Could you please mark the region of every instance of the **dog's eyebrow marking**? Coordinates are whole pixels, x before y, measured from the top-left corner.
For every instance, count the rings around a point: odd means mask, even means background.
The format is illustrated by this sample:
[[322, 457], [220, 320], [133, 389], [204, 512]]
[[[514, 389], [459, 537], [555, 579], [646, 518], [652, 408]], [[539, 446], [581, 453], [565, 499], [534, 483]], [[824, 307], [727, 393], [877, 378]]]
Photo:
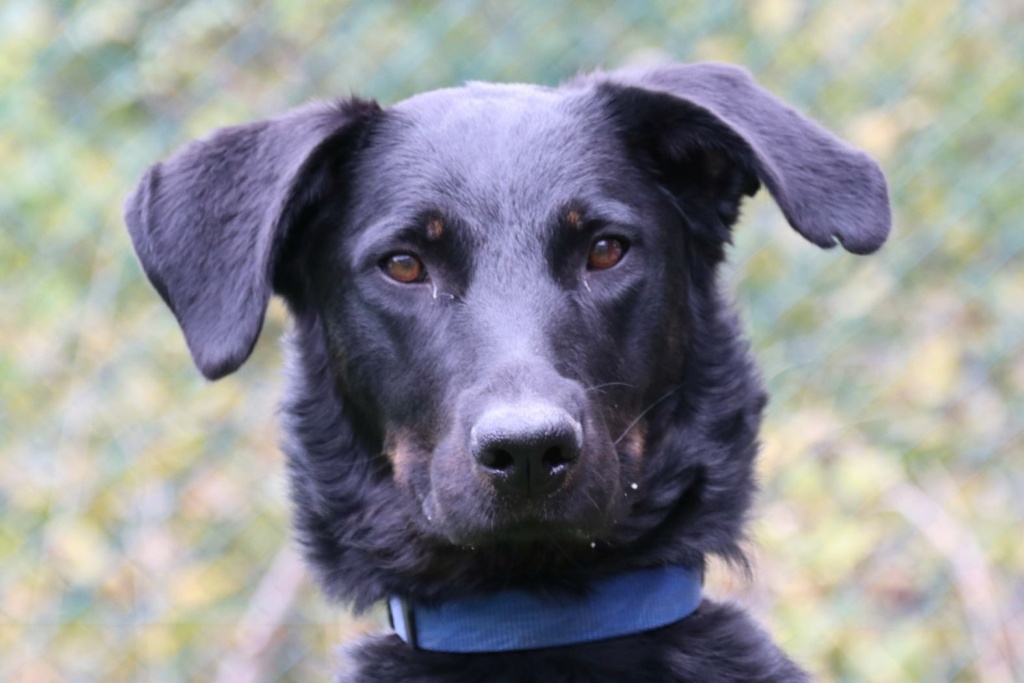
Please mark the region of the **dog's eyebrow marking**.
[[566, 227], [572, 230], [577, 231], [582, 227], [582, 212], [577, 208], [573, 207], [566, 210], [563, 217], [564, 223]]
[[436, 241], [444, 234], [445, 226], [444, 219], [438, 216], [433, 216], [428, 221], [426, 226], [428, 239], [432, 241]]
[[575, 232], [583, 232], [598, 225], [611, 224], [619, 224], [625, 226], [635, 225], [638, 219], [635, 210], [627, 204], [605, 197], [597, 206], [592, 206], [584, 200], [576, 199], [569, 201], [558, 210], [557, 217], [558, 225], [563, 229]]

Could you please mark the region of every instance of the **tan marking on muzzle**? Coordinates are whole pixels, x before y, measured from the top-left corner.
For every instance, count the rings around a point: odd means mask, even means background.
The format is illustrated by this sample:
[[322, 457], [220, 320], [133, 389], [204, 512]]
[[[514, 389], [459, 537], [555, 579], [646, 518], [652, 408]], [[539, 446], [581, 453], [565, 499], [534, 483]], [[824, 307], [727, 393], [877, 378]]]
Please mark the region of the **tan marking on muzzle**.
[[642, 460], [646, 450], [646, 442], [647, 422], [643, 420], [632, 427], [622, 440], [622, 450], [631, 460], [636, 461]]
[[415, 443], [410, 434], [402, 432], [389, 432], [385, 439], [384, 448], [384, 453], [392, 465], [395, 480], [400, 484], [408, 484], [410, 477], [411, 471], [416, 462], [419, 450], [415, 447]]

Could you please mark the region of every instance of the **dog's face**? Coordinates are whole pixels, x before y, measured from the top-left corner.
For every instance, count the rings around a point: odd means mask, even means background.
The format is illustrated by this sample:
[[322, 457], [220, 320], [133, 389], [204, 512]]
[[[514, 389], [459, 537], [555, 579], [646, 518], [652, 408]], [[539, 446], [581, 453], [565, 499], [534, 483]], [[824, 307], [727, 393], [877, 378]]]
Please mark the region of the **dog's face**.
[[597, 75], [560, 88], [476, 85], [420, 95], [386, 110], [358, 101], [295, 111], [279, 119], [225, 130], [152, 168], [128, 203], [127, 220], [147, 274], [178, 317], [198, 366], [212, 379], [235, 370], [252, 350], [271, 289], [285, 297], [295, 318], [293, 388], [285, 410], [299, 530], [328, 589], [364, 604], [396, 591], [435, 595], [472, 586], [503, 585], [545, 571], [609, 571], [628, 563], [699, 562], [707, 552], [735, 556], [749, 499], [762, 393], [715, 276], [742, 198], [766, 184], [793, 226], [812, 242], [866, 254], [882, 244], [890, 221], [884, 181], [875, 164], [757, 88], [743, 72], [717, 64]]
[[391, 464], [395, 481], [418, 506], [425, 528], [457, 543], [478, 544], [532, 536], [576, 538], [589, 543], [623, 514], [642, 465], [644, 437], [641, 412], [680, 379], [685, 333], [685, 242], [672, 201], [646, 181], [610, 128], [587, 93], [566, 98], [561, 92], [518, 86], [476, 86], [466, 90], [434, 92], [399, 105], [381, 120], [352, 170], [349, 201], [328, 214], [336, 229], [324, 229], [312, 281], [342, 393], [358, 404]]

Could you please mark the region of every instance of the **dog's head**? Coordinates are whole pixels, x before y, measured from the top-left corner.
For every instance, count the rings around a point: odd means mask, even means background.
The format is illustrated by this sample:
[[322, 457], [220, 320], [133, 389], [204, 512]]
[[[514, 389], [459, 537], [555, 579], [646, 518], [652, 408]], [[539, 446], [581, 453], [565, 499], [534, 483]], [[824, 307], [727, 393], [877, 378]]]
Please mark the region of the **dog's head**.
[[295, 318], [293, 386], [286, 412], [299, 529], [329, 588], [365, 604], [399, 587], [432, 595], [456, 589], [529, 580], [542, 572], [607, 571], [631, 562], [700, 561], [706, 552], [734, 556], [753, 485], [751, 470], [763, 397], [732, 317], [714, 279], [742, 199], [764, 184], [795, 229], [821, 248], [838, 243], [856, 254], [877, 250], [889, 231], [889, 208], [884, 179], [874, 163], [757, 87], [744, 71], [721, 65], [692, 65], [592, 75], [559, 88], [477, 84], [419, 95], [385, 110], [360, 99], [296, 110], [276, 119], [222, 130], [150, 169], [128, 202], [127, 223], [146, 273], [179, 320], [198, 368], [215, 380], [243, 364], [256, 341], [271, 291], [284, 296]]

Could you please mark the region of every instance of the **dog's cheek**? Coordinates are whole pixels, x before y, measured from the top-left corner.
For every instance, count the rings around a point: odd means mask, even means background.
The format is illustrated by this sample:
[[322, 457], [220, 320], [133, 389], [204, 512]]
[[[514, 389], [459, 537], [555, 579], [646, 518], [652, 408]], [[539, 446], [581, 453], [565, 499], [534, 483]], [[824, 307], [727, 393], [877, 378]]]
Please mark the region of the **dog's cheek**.
[[641, 454], [635, 451], [634, 439], [638, 438], [634, 434], [635, 430], [643, 431], [642, 425], [637, 424], [616, 444], [615, 440], [622, 432], [609, 432], [607, 427], [601, 427], [604, 431], [604, 442], [608, 448], [599, 459], [599, 469], [601, 476], [601, 490], [607, 498], [606, 515], [612, 521], [620, 518], [632, 492], [631, 484], [637, 482], [642, 470], [642, 461]]
[[431, 456], [428, 469], [429, 475], [428, 492], [423, 500], [423, 511], [431, 527], [440, 535], [456, 541], [479, 527], [482, 521], [493, 517], [493, 511], [488, 509], [486, 498], [483, 494], [484, 483], [478, 479], [469, 463], [469, 457], [461, 449], [454, 447], [449, 440], [440, 443]]
[[619, 446], [620, 453], [624, 456], [629, 467], [634, 470], [639, 470], [642, 466], [643, 459], [646, 449], [647, 441], [646, 437], [647, 433], [647, 420], [640, 420], [628, 430], [622, 439]]

